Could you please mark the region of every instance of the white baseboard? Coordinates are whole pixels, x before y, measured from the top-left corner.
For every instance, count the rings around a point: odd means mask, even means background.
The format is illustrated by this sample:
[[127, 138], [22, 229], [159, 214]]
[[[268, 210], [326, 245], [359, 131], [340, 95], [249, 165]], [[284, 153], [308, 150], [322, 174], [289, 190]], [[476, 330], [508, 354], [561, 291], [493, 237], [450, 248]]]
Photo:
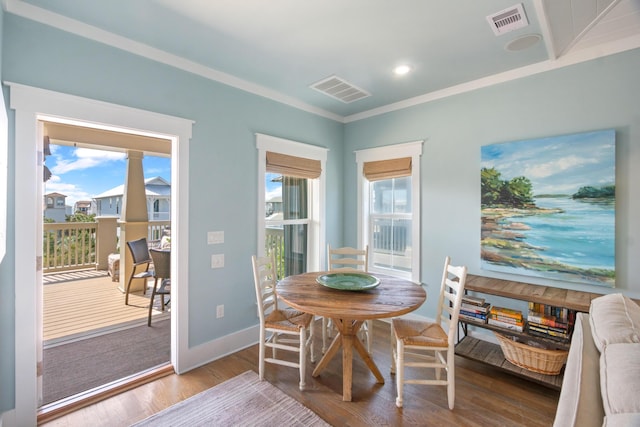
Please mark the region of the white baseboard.
[[15, 416], [15, 410], [10, 410], [0, 414], [0, 427], [16, 427]]
[[[180, 368], [177, 373], [182, 374], [213, 361], [221, 358], [258, 343], [259, 331], [259, 324], [251, 327], [225, 336], [198, 346], [189, 349], [181, 355], [180, 362]], [[499, 344], [494, 334], [487, 330], [478, 330], [474, 331], [469, 331], [468, 335], [472, 337], [497, 344]], [[402, 317], [414, 320], [432, 321], [434, 320], [421, 315], [410, 313]], [[377, 319], [386, 322], [390, 322], [390, 319]], [[5, 427], [13, 427], [9, 424], [5, 424]]]
[[178, 374], [182, 374], [213, 361], [258, 343], [259, 333], [259, 324], [251, 327], [225, 336], [189, 349], [181, 354], [179, 364]]

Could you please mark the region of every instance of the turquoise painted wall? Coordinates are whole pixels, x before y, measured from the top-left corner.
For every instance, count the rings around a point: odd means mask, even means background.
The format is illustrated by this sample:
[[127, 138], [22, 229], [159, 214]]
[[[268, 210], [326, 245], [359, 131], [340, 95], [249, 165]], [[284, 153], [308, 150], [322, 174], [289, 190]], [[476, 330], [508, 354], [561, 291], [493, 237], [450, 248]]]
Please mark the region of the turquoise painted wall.
[[[640, 296], [640, 247], [640, 168], [640, 90], [637, 74], [640, 69], [640, 49], [631, 51], [451, 97], [345, 125], [345, 177], [355, 177], [356, 169], [354, 150], [421, 139], [425, 139], [421, 164], [422, 253], [421, 276], [431, 295], [437, 292], [445, 255], [451, 255], [454, 263], [466, 264], [472, 274], [506, 278], [534, 283], [546, 283], [526, 276], [511, 276], [480, 269], [480, 147], [489, 144], [610, 128], [616, 129], [616, 180], [617, 190], [616, 213], [616, 256], [617, 288], [613, 290], [595, 286], [583, 286], [562, 282], [554, 282], [556, 286], [605, 293], [617, 290], [636, 297]], [[346, 179], [344, 204], [345, 243], [354, 244], [356, 240], [356, 190], [354, 180]], [[434, 316], [435, 298], [428, 298], [427, 304], [417, 313]]]
[[[189, 286], [190, 346], [195, 346], [257, 324], [255, 294], [250, 258], [257, 250], [257, 155], [254, 132], [263, 133], [328, 148], [327, 185], [334, 190], [327, 192], [327, 218], [328, 242], [341, 244], [341, 216], [342, 124], [242, 91], [94, 42], [6, 13], [4, 25], [3, 80], [194, 120], [189, 162], [189, 239], [190, 243]], [[12, 355], [0, 364], [0, 389], [9, 391], [0, 402], [0, 408], [12, 408], [14, 386], [10, 379], [15, 375]], [[2, 353], [13, 352], [13, 302], [2, 302], [1, 316], [11, 316], [2, 325]], [[12, 262], [1, 266], [2, 295], [13, 296], [13, 280], [3, 280], [13, 276]], [[225, 230], [225, 242], [221, 247], [207, 246], [207, 231]], [[225, 253], [225, 268], [217, 270], [210, 269], [211, 253]], [[216, 319], [214, 306], [225, 304], [225, 319]]]

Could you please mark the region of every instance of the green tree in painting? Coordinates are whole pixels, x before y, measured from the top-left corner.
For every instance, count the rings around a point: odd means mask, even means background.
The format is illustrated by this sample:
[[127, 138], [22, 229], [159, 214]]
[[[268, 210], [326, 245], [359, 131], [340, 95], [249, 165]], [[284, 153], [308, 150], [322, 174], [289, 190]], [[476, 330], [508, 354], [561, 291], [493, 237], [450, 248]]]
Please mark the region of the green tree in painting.
[[521, 176], [520, 177], [516, 177], [509, 181], [506, 186], [508, 188], [511, 199], [511, 205], [517, 207], [525, 207], [529, 205], [533, 204], [533, 198], [532, 185], [529, 179], [525, 177]]
[[488, 206], [496, 204], [500, 198], [500, 195], [502, 191], [503, 182], [500, 178], [500, 173], [494, 168], [482, 168], [481, 173], [481, 195], [482, 199], [481, 201], [483, 206]]
[[501, 179], [501, 173], [494, 168], [482, 168], [481, 173], [481, 198], [482, 206], [505, 206], [521, 208], [533, 206], [533, 194], [532, 185], [529, 179], [523, 176], [513, 178], [509, 181]]
[[598, 188], [590, 186], [581, 187], [576, 193], [572, 195], [573, 199], [601, 198], [615, 198], [615, 185], [610, 185]]

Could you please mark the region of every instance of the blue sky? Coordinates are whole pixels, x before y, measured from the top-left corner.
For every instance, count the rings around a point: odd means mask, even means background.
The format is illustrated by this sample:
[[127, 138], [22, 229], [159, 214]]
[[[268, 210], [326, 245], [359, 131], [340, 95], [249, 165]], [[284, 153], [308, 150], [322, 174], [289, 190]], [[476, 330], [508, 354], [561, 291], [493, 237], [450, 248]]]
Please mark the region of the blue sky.
[[615, 184], [615, 130], [605, 130], [506, 143], [483, 146], [481, 152], [482, 156], [481, 167], [496, 168], [501, 174], [502, 179], [507, 180], [523, 175], [530, 180], [533, 186], [534, 194], [574, 194], [581, 186], [592, 186], [597, 187]]
[[[72, 206], [78, 200], [88, 200], [97, 195], [117, 186], [124, 184], [127, 161], [125, 153], [121, 153], [58, 145], [50, 145], [52, 155], [45, 158], [45, 165], [52, 171], [52, 178], [45, 183], [44, 194], [55, 192], [67, 195], [66, 204]], [[171, 183], [171, 158], [145, 156], [143, 160], [144, 179], [159, 176]]]

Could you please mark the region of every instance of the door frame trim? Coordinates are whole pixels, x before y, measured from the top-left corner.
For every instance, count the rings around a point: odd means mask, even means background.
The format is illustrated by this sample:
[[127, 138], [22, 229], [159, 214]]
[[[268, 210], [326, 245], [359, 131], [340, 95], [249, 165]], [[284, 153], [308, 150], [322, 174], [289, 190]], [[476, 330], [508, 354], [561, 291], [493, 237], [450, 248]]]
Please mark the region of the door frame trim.
[[42, 339], [35, 303], [42, 288], [37, 278], [42, 274], [38, 269], [37, 256], [42, 253], [42, 238], [37, 236], [38, 224], [42, 222], [42, 200], [34, 196], [42, 193], [41, 181], [42, 173], [36, 165], [42, 165], [42, 139], [38, 137], [38, 120], [54, 117], [78, 120], [90, 125], [112, 126], [133, 132], [157, 134], [172, 140], [172, 196], [171, 211], [174, 236], [172, 240], [172, 275], [176, 283], [172, 288], [172, 306], [175, 314], [171, 318], [171, 363], [178, 374], [190, 368], [181, 361], [188, 352], [188, 293], [189, 243], [188, 234], [189, 178], [188, 171], [190, 142], [194, 121], [186, 119], [4, 81], [10, 88], [10, 108], [15, 111], [15, 132], [14, 136], [15, 158], [15, 243], [15, 413], [15, 420], [18, 425], [36, 425], [36, 416], [38, 408], [37, 365], [37, 345]]

